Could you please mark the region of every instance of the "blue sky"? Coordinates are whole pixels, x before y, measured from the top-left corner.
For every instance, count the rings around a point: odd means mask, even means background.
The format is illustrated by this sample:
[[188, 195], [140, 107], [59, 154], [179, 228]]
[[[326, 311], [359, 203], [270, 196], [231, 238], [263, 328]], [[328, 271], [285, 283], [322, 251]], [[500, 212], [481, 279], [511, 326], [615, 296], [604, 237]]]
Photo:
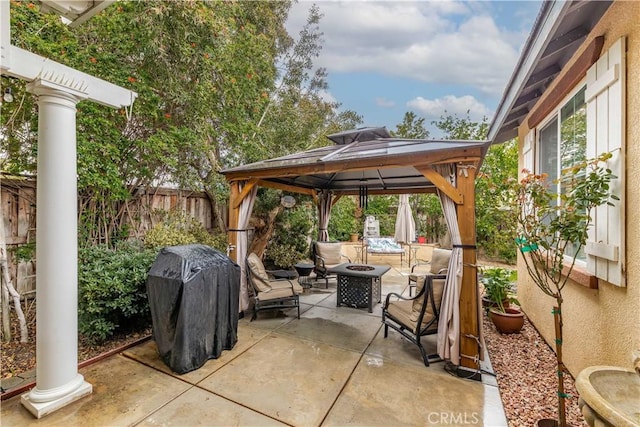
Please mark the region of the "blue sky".
[[446, 112], [465, 118], [468, 109], [472, 120], [480, 121], [484, 116], [491, 119], [540, 8], [540, 1], [441, 1], [301, 1], [293, 6], [287, 24], [290, 34], [296, 36], [306, 20], [308, 9], [315, 2], [323, 15], [320, 25], [324, 40], [322, 53], [314, 64], [327, 68], [329, 89], [324, 98], [340, 102], [343, 109], [351, 109], [364, 116], [364, 126], [384, 126], [393, 130], [408, 110], [424, 118], [433, 138], [439, 136], [430, 124]]

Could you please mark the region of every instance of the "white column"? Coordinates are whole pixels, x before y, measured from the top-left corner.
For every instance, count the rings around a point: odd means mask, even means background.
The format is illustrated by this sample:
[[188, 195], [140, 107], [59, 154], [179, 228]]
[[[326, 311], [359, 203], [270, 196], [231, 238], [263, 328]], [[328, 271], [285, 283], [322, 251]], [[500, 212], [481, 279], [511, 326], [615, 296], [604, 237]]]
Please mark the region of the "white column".
[[37, 216], [36, 253], [37, 267], [36, 286], [38, 302], [36, 318], [37, 322], [36, 365], [36, 387], [22, 396], [22, 403], [33, 415], [39, 418], [92, 392], [92, 387], [78, 372], [77, 365], [78, 332], [77, 307], [78, 294], [77, 267], [77, 192], [76, 157], [76, 103], [87, 97], [84, 93], [56, 83], [38, 79], [28, 84], [27, 89], [38, 97], [39, 114], [38, 122], [37, 199]]

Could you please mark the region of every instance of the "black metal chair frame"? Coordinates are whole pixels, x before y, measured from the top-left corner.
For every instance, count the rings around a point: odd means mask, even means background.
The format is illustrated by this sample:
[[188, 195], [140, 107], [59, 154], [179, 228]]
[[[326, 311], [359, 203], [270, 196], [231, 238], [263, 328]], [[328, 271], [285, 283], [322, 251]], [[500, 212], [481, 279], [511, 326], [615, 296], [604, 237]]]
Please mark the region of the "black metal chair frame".
[[[426, 275], [424, 286], [418, 294], [412, 298], [408, 298], [396, 293], [391, 293], [387, 295], [382, 312], [382, 321], [384, 325], [384, 338], [388, 337], [388, 328], [390, 327], [402, 335], [419, 348], [424, 364], [428, 367], [430, 363], [438, 362], [443, 360], [436, 354], [428, 355], [421, 342], [421, 337], [429, 335], [437, 334], [437, 328], [432, 327], [438, 323], [440, 311], [435, 302], [433, 292], [433, 279], [446, 279], [446, 274], [439, 274], [437, 275]], [[422, 299], [422, 307], [418, 318], [413, 329], [408, 325], [404, 325], [400, 320], [387, 312], [391, 296], [396, 297], [400, 300], [411, 301]], [[430, 306], [434, 314], [433, 319], [422, 326], [422, 322], [428, 306]]]
[[[250, 322], [255, 320], [259, 311], [268, 310], [292, 308], [297, 308], [297, 318], [300, 319], [300, 312], [299, 295], [295, 293], [291, 296], [260, 301], [258, 297], [258, 293], [253, 283], [252, 272], [247, 259], [246, 266], [246, 272], [248, 281], [250, 296], [253, 296], [254, 301], [253, 312]], [[291, 281], [288, 279], [275, 279], [272, 281], [289, 282]]]

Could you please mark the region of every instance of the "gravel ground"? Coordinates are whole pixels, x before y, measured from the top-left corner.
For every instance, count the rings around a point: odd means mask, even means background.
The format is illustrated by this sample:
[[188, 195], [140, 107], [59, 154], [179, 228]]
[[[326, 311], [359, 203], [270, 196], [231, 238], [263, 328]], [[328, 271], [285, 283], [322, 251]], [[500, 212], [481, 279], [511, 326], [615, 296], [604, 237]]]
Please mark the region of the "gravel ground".
[[[526, 317], [524, 326], [520, 334], [499, 334], [490, 320], [484, 315], [483, 323], [486, 343], [493, 368], [496, 374], [502, 400], [510, 427], [535, 426], [536, 421], [543, 418], [557, 419], [557, 382], [555, 354]], [[568, 372], [565, 376], [565, 392], [571, 396], [566, 401], [567, 424], [571, 426], [587, 426], [578, 407], [578, 394], [574, 385], [574, 380]]]

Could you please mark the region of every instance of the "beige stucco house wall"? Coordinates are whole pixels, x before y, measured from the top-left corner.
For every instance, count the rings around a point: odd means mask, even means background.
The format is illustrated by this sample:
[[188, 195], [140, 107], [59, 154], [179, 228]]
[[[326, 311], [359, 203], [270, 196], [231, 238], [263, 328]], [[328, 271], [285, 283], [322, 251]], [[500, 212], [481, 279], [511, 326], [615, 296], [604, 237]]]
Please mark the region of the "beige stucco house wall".
[[[564, 322], [563, 354], [567, 367], [575, 377], [585, 367], [596, 365], [613, 365], [631, 367], [632, 350], [640, 348], [640, 167], [640, 75], [640, 2], [617, 1], [610, 7], [554, 82], [558, 81], [589, 43], [596, 37], [601, 35], [605, 37], [603, 53], [620, 37], [626, 37], [626, 130], [626, 175], [625, 213], [626, 217], [626, 287], [618, 287], [600, 280], [597, 289], [590, 289], [575, 282], [568, 283], [563, 292], [564, 300], [563, 310]], [[551, 346], [555, 347], [555, 340], [552, 310], [554, 299], [546, 296], [529, 279], [521, 258], [518, 263], [518, 297], [525, 312]], [[519, 165], [523, 166], [522, 150], [524, 138], [529, 133], [526, 119], [518, 130], [521, 156]], [[553, 91], [553, 85], [545, 93], [546, 95]]]

